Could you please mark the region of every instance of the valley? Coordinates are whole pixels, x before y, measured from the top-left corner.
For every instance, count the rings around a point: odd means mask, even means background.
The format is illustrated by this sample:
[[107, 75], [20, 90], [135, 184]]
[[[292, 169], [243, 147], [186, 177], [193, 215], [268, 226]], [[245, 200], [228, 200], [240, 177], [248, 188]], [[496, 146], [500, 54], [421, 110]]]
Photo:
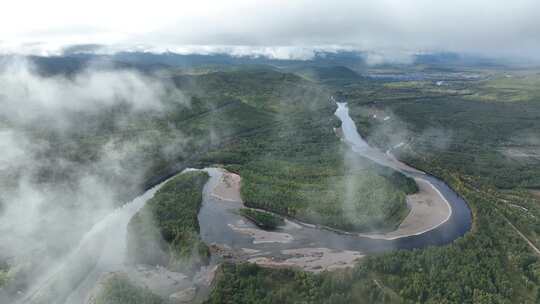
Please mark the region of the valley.
[[[536, 189], [536, 152], [537, 108], [533, 93], [505, 100], [485, 98], [501, 84], [496, 70], [463, 72], [445, 78], [438, 71], [429, 77], [444, 78], [446, 85], [439, 85], [431, 78], [400, 79], [372, 79], [338, 69], [310, 70], [310, 74], [284, 72], [269, 66], [241, 66], [234, 69], [215, 67], [216, 71], [192, 74], [168, 68], [158, 78], [180, 92], [162, 99], [160, 108], [139, 112], [123, 105], [105, 106], [87, 117], [66, 118], [70, 132], [34, 122], [19, 124], [9, 116], [3, 116], [3, 125], [33, 141], [51, 142], [32, 157], [43, 164], [29, 174], [37, 189], [50, 189], [52, 183], [77, 192], [80, 184], [76, 170], [84, 169], [113, 185], [114, 209], [103, 208], [86, 221], [73, 224], [70, 234], [53, 248], [31, 242], [33, 255], [7, 256], [1, 270], [2, 298], [16, 296], [21, 303], [76, 303], [82, 298], [93, 303], [109, 303], [113, 297], [136, 303], [163, 303], [185, 301], [212, 303], [240, 303], [265, 302], [351, 303], [352, 299], [386, 303], [435, 302], [445, 298], [449, 303], [516, 302], [534, 303], [538, 293], [538, 258], [533, 248], [538, 247], [538, 198], [530, 193]], [[10, 178], [25, 166], [15, 163], [4, 169], [3, 200], [9, 202]], [[64, 198], [49, 213], [63, 212], [74, 216], [81, 207]], [[103, 151], [114, 151], [122, 167], [95, 166], [95, 160], [103, 161]], [[77, 255], [77, 241], [95, 229], [97, 238], [82, 255]], [[244, 217], [239, 210], [246, 207], [263, 213]], [[266, 230], [252, 217], [274, 222]], [[54, 233], [55, 226], [44, 225], [40, 233]], [[114, 227], [99, 230], [110, 217]], [[128, 204], [133, 197], [135, 193], [143, 195]], [[62, 262], [54, 268], [57, 255]]]

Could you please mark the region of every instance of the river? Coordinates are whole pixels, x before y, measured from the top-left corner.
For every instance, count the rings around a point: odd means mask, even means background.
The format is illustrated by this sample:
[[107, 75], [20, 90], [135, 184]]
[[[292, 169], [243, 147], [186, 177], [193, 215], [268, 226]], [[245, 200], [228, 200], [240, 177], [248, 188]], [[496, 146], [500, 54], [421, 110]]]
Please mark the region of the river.
[[[284, 250], [303, 248], [328, 248], [334, 250], [353, 250], [364, 254], [399, 249], [423, 248], [432, 245], [442, 245], [447, 244], [466, 233], [471, 228], [471, 213], [466, 202], [452, 189], [443, 181], [400, 162], [389, 154], [370, 147], [358, 132], [355, 124], [349, 115], [347, 103], [337, 103], [338, 107], [335, 114], [342, 122], [342, 128], [344, 140], [349, 143], [354, 152], [384, 166], [390, 167], [410, 177], [427, 182], [436, 189], [437, 193], [442, 196], [449, 205], [451, 211], [446, 220], [426, 231], [422, 231], [413, 235], [403, 236], [389, 240], [385, 239], [376, 239], [356, 234], [343, 233], [303, 224], [294, 220], [290, 220], [287, 225], [275, 233], [286, 234], [270, 235], [257, 235], [259, 229], [234, 211], [242, 206], [242, 202], [230, 202], [224, 203], [209, 194], [210, 188], [207, 189], [202, 208], [199, 214], [199, 220], [201, 227], [201, 237], [209, 244], [221, 244], [231, 248], [245, 248], [259, 252], [258, 256], [276, 256], [283, 255]], [[217, 183], [222, 172], [216, 169], [208, 169], [212, 177], [210, 183]], [[273, 242], [266, 242], [264, 237], [277, 240]]]
[[[268, 265], [287, 266], [297, 266], [306, 270], [317, 271], [351, 266], [359, 258], [367, 254], [400, 249], [422, 248], [427, 246], [448, 244], [468, 231], [471, 226], [471, 213], [465, 201], [442, 180], [401, 163], [390, 155], [373, 148], [360, 136], [354, 122], [349, 115], [347, 103], [337, 103], [338, 108], [335, 114], [341, 121], [344, 140], [349, 144], [354, 152], [384, 166], [390, 167], [403, 173], [408, 176], [428, 182], [444, 197], [450, 206], [451, 213], [446, 221], [434, 228], [416, 235], [400, 237], [390, 240], [373, 238], [334, 231], [288, 219], [285, 226], [274, 232], [263, 231], [235, 212], [244, 205], [241, 201], [224, 201], [212, 195], [212, 191], [226, 173], [222, 169], [212, 168], [203, 169], [211, 176], [204, 189], [203, 204], [198, 216], [201, 238], [208, 244], [228, 251], [239, 259]], [[154, 194], [164, 181], [100, 221], [84, 236], [79, 245], [68, 257], [42, 278], [38, 282], [27, 296], [21, 299], [20, 303], [78, 303], [86, 301], [94, 286], [105, 273], [124, 270], [124, 264], [126, 241], [126, 228], [131, 218]], [[214, 259], [213, 263], [218, 263], [220, 259]]]
[[393, 240], [388, 240], [393, 244], [395, 248], [403, 249], [420, 248], [432, 245], [441, 245], [446, 244], [465, 234], [470, 229], [472, 221], [471, 213], [467, 204], [462, 197], [458, 194], [443, 181], [433, 176], [420, 171], [405, 164], [396, 159], [389, 153], [383, 153], [377, 149], [370, 147], [368, 143], [364, 140], [358, 132], [356, 125], [350, 116], [347, 103], [343, 102], [337, 102], [338, 107], [335, 113], [342, 123], [341, 129], [342, 129], [344, 140], [349, 143], [353, 151], [379, 164], [401, 172], [407, 176], [425, 181], [432, 185], [451, 207], [451, 213], [445, 222], [434, 228], [417, 235], [408, 236]]

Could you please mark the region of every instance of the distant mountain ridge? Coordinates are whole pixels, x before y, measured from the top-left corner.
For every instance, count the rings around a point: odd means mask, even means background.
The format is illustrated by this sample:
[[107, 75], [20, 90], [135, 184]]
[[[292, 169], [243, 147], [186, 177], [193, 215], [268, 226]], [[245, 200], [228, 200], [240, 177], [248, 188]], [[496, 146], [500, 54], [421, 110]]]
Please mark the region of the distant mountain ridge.
[[[151, 71], [166, 68], [178, 68], [185, 69], [205, 67], [219, 67], [224, 68], [242, 66], [264, 66], [296, 72], [308, 78], [320, 80], [337, 79], [358, 79], [363, 72], [370, 68], [400, 66], [408, 66], [404, 64], [383, 63], [376, 65], [368, 65], [367, 60], [368, 53], [347, 51], [337, 52], [316, 52], [314, 58], [306, 60], [290, 59], [274, 59], [262, 56], [233, 56], [229, 54], [181, 54], [169, 52], [163, 53], [137, 52], [120, 52], [110, 55], [102, 55], [91, 52], [96, 46], [77, 48], [73, 47], [62, 56], [18, 56], [8, 55], [0, 56], [0, 62], [13, 57], [20, 57], [25, 58], [34, 64], [40, 73], [47, 74], [70, 74], [92, 65], [93, 67], [134, 68], [144, 71]], [[496, 66], [505, 64], [494, 59], [477, 56], [446, 52], [421, 54], [414, 55], [414, 59], [410, 65], [421, 65], [427, 68], [448, 68], [460, 66]]]

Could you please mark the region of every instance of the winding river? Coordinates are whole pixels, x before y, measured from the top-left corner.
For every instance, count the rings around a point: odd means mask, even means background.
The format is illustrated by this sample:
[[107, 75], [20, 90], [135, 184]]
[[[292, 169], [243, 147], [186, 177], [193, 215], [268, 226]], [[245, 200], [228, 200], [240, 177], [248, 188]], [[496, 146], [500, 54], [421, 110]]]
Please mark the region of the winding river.
[[[202, 207], [198, 215], [201, 238], [208, 244], [223, 251], [229, 251], [228, 255], [240, 259], [267, 265], [288, 266], [298, 266], [306, 270], [315, 271], [350, 266], [357, 259], [370, 253], [402, 249], [422, 248], [427, 246], [448, 244], [468, 231], [471, 226], [471, 213], [465, 201], [454, 191], [440, 179], [419, 171], [400, 162], [387, 153], [383, 153], [369, 146], [359, 134], [355, 124], [349, 115], [347, 103], [337, 103], [337, 110], [335, 114], [342, 122], [343, 139], [349, 144], [354, 152], [379, 164], [398, 170], [406, 175], [429, 184], [445, 199], [451, 211], [445, 220], [429, 229], [410, 235], [403, 235], [389, 239], [336, 231], [287, 219], [285, 226], [273, 232], [263, 231], [238, 214], [237, 210], [244, 206], [240, 200], [224, 200], [216, 196], [213, 191], [228, 173], [219, 168], [206, 168], [210, 178], [204, 189]], [[44, 277], [38, 280], [38, 284], [18, 303], [77, 303], [86, 302], [92, 290], [104, 274], [116, 271], [123, 271], [126, 242], [126, 227], [132, 216], [145, 204], [165, 181], [159, 184], [97, 223], [84, 237], [77, 248], [60, 264]], [[218, 263], [220, 258], [216, 258], [212, 263]]]
[[442, 245], [447, 244], [466, 233], [471, 228], [471, 214], [467, 204], [463, 199], [445, 183], [436, 177], [426, 174], [398, 161], [389, 154], [370, 147], [367, 143], [359, 134], [355, 124], [348, 113], [347, 103], [337, 103], [338, 108], [335, 114], [341, 121], [344, 140], [349, 143], [354, 152], [384, 166], [392, 168], [418, 180], [428, 183], [442, 196], [449, 206], [450, 212], [445, 221], [424, 231], [417, 232], [411, 235], [405, 235], [389, 239], [385, 239], [360, 234], [340, 232], [302, 223], [295, 220], [289, 219], [286, 225], [277, 232], [263, 233], [255, 226], [234, 211], [242, 206], [242, 202], [228, 202], [224, 203], [208, 194], [212, 184], [217, 182], [223, 173], [217, 169], [206, 169], [212, 177], [207, 189], [202, 209], [199, 214], [199, 220], [201, 227], [201, 237], [209, 244], [222, 244], [231, 248], [247, 248], [251, 252], [256, 252], [258, 256], [280, 256], [286, 250], [302, 248], [327, 248], [333, 250], [352, 250], [364, 254], [399, 249], [423, 248], [432, 245]]
[[355, 123], [349, 115], [349, 111], [347, 103], [337, 102], [338, 107], [335, 114], [342, 121], [342, 130], [344, 139], [350, 144], [353, 151], [377, 163], [394, 169], [412, 178], [429, 183], [445, 200], [449, 205], [451, 211], [447, 219], [439, 225], [421, 233], [387, 241], [393, 243], [393, 247], [403, 249], [420, 248], [432, 245], [441, 245], [446, 244], [463, 235], [470, 229], [472, 220], [470, 209], [467, 204], [460, 195], [459, 195], [444, 182], [442, 180], [411, 167], [397, 160], [389, 153], [383, 153], [369, 146], [365, 140], [359, 135]]

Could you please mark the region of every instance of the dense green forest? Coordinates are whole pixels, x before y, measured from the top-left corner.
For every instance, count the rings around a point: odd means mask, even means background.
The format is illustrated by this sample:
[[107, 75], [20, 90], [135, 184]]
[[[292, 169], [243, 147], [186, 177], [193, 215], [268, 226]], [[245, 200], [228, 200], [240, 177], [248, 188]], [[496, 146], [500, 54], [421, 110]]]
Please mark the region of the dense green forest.
[[197, 217], [202, 201], [202, 190], [208, 178], [208, 173], [195, 171], [181, 174], [166, 182], [137, 214], [131, 220], [128, 226], [128, 256], [133, 263], [139, 263], [151, 265], [161, 265], [176, 270], [195, 270], [208, 263], [210, 255], [208, 247], [199, 239], [199, 225]]
[[[73, 200], [80, 172], [84, 172], [111, 186], [111, 201], [119, 206], [135, 197], [144, 188], [184, 167], [201, 167], [220, 164], [243, 175], [248, 205], [255, 206], [285, 215], [297, 216], [306, 221], [348, 229], [392, 229], [407, 213], [404, 194], [416, 191], [414, 183], [403, 175], [362, 160], [354, 167], [345, 165], [347, 148], [340, 143], [332, 128], [340, 125], [333, 115], [336, 106], [329, 101], [330, 89], [292, 74], [259, 67], [247, 67], [225, 72], [191, 75], [168, 71], [165, 81], [170, 79], [183, 94], [162, 99], [156, 109], [139, 111], [122, 103], [100, 106], [87, 113], [67, 116], [64, 123], [72, 127], [62, 131], [45, 120], [21, 125], [11, 117], [1, 117], [2, 123], [24, 133], [27, 140], [40, 146], [31, 157], [35, 164], [30, 177], [36, 188], [45, 191], [55, 189], [66, 195], [53, 198], [55, 207], [43, 212], [54, 212], [59, 208], [76, 214], [66, 220], [71, 228], [53, 247], [39, 247], [34, 250], [36, 259], [24, 261], [25, 268], [10, 272], [11, 264], [2, 272], [4, 290], [12, 294], [25, 288], [24, 283], [47, 257], [54, 257], [69, 251], [70, 247], [105, 214], [97, 212], [93, 218], [75, 213], [82, 203]], [[2, 188], [0, 199], [14, 195], [15, 181], [25, 167], [8, 167], [0, 177]], [[346, 185], [356, 196], [345, 205], [345, 197], [340, 194]], [[43, 223], [39, 234], [50, 235], [56, 233], [54, 226]], [[370, 210], [371, 217], [360, 218], [363, 209]], [[374, 182], [389, 191], [383, 193], [374, 188]], [[293, 201], [290, 208], [284, 208], [284, 203]], [[265, 171], [257, 170], [259, 166], [272, 169]], [[308, 204], [310, 198], [317, 197], [313, 204]], [[359, 216], [344, 216], [348, 213]], [[264, 183], [267, 187], [257, 187]], [[163, 254], [158, 260], [165, 259]]]
[[[364, 136], [373, 144], [385, 150], [403, 141], [407, 144], [395, 152], [401, 158], [419, 168], [441, 177], [467, 200], [472, 210], [474, 219], [472, 231], [447, 246], [408, 251], [404, 250], [366, 257], [353, 270], [315, 275], [293, 270], [264, 269], [253, 265], [225, 265], [208, 303], [485, 303], [540, 303], [540, 259], [516, 229], [539, 247], [540, 199], [531, 194], [527, 187], [537, 188], [539, 160], [533, 156], [516, 160], [501, 150], [505, 145], [523, 149], [539, 149], [535, 141], [522, 142], [523, 134], [540, 134], [538, 100], [515, 101], [509, 104], [502, 100], [481, 100], [472, 93], [484, 94], [486, 83], [472, 81], [453, 84], [458, 88], [440, 88], [429, 82], [386, 83], [363, 81], [346, 88], [337, 88], [338, 94], [349, 101], [352, 115]], [[388, 115], [391, 119], [383, 120]]]
[[[407, 144], [402, 148], [394, 151], [407, 161], [428, 168], [442, 164], [448, 169], [464, 175], [475, 175], [479, 183], [487, 183], [502, 189], [509, 189], [517, 187], [528, 188], [540, 188], [540, 177], [537, 173], [539, 157], [538, 153], [540, 122], [540, 103], [536, 93], [539, 76], [534, 74], [528, 77], [518, 78], [494, 77], [490, 80], [451, 83], [442, 88], [430, 82], [401, 82], [381, 85], [372, 83], [359, 84], [354, 88], [342, 92], [344, 96], [353, 106], [350, 113], [369, 142], [386, 150], [402, 141]], [[484, 98], [494, 90], [505, 92], [495, 98]], [[389, 116], [390, 120], [384, 121], [381, 117]]]
[[[339, 78], [329, 69], [317, 76], [316, 83], [289, 73], [275, 72], [271, 68], [251, 67], [197, 75], [173, 74], [174, 83], [184, 92], [186, 102], [164, 101], [165, 112], [132, 113], [119, 106], [78, 117], [80, 126], [63, 135], [45, 125], [23, 126], [29, 137], [50, 143], [36, 158], [40, 160], [35, 179], [48, 185], [57, 184], [68, 187], [75, 170], [97, 170], [93, 165], [107, 144], [144, 143], [133, 147], [136, 153], [123, 160], [129, 168], [144, 164], [144, 175], [131, 178], [129, 169], [118, 174], [102, 173], [104, 179], [118, 185], [120, 197], [133, 197], [146, 182], [170, 173], [172, 167], [223, 165], [243, 177], [242, 195], [247, 205], [312, 222], [349, 230], [392, 229], [406, 215], [405, 194], [417, 191], [415, 183], [401, 174], [348, 154], [349, 148], [340, 142], [332, 128], [339, 126], [329, 95], [335, 95], [348, 101], [351, 115], [368, 141], [382, 150], [390, 149], [401, 159], [412, 165], [442, 178], [467, 200], [474, 215], [473, 230], [449, 245], [409, 251], [398, 251], [366, 257], [352, 270], [315, 274], [289, 269], [265, 269], [251, 264], [225, 264], [220, 269], [208, 303], [539, 303], [540, 260], [518, 231], [539, 248], [540, 244], [540, 199], [534, 190], [540, 189], [538, 146], [540, 107], [536, 95], [534, 75], [510, 80], [499, 77], [489, 79], [456, 81], [440, 86], [430, 81], [379, 81], [358, 77]], [[129, 225], [132, 262], [168, 265], [175, 269], [206, 263], [208, 248], [199, 240], [196, 216], [200, 203], [200, 192], [207, 178], [202, 172], [177, 176], [165, 185]], [[2, 263], [0, 267], [0, 283], [15, 291], [22, 287], [18, 282], [24, 271], [11, 275], [10, 266]], [[54, 166], [50, 155], [59, 155], [74, 166]], [[131, 294], [129, 282], [121, 280], [110, 284]], [[2, 175], [3, 187], [9, 187], [12, 175]], [[347, 200], [346, 192], [352, 193], [353, 200]], [[74, 225], [73, 233], [84, 229]], [[170, 151], [161, 149], [169, 142]], [[141, 298], [154, 299], [141, 293]]]
[[[241, 175], [243, 179], [242, 196], [247, 206], [264, 209], [310, 222], [343, 229], [363, 231], [375, 229], [386, 230], [394, 228], [408, 214], [404, 195], [418, 191], [414, 181], [397, 172], [377, 165], [365, 159], [351, 158], [345, 145], [341, 144], [333, 129], [340, 124], [333, 114], [336, 107], [330, 100], [329, 91], [317, 84], [306, 81], [296, 76], [263, 69], [243, 71], [212, 73], [195, 80], [198, 85], [184, 83], [186, 78], [178, 81], [187, 88], [194, 86], [205, 88], [205, 96], [230, 96], [243, 101], [253, 111], [266, 113], [268, 124], [263, 119], [258, 121], [259, 127], [232, 140], [207, 154], [201, 161], [208, 164], [217, 163], [224, 164], [226, 168]], [[236, 112], [240, 119], [251, 114]], [[352, 194], [350, 199], [344, 196], [347, 191]], [[260, 80], [260, 84], [254, 83], [254, 79]]]
[[369, 256], [359, 263], [353, 270], [324, 273], [317, 275], [294, 270], [282, 270], [266, 269], [251, 265], [225, 265], [215, 285], [209, 303], [535, 303], [539, 300], [540, 262], [538, 258], [493, 207], [490, 199], [460, 183], [451, 176], [447, 176], [458, 191], [463, 194], [475, 211], [475, 227], [473, 232], [447, 246], [408, 251], [404, 250], [378, 255]]
[[[200, 209], [202, 201], [202, 190], [209, 177], [206, 172], [198, 171], [192, 171], [177, 175], [166, 182], [146, 204], [130, 221], [128, 227], [128, 263], [164, 266], [174, 271], [188, 272], [197, 270], [201, 267], [208, 264], [210, 256], [209, 247], [199, 239], [199, 225], [197, 215]], [[141, 287], [130, 281], [127, 275], [120, 273], [111, 275], [101, 284], [101, 288], [96, 296], [95, 304], [108, 304], [133, 303], [146, 304], [169, 303], [168, 301], [154, 294], [149, 290]]]
[[232, 165], [226, 167], [240, 174], [243, 178], [241, 193], [246, 205], [250, 207], [265, 209], [296, 218], [308, 222], [330, 226], [336, 228], [353, 231], [386, 230], [395, 228], [408, 213], [405, 202], [406, 194], [416, 191], [416, 184], [407, 182], [400, 191], [396, 189], [397, 182], [393, 183], [390, 177], [380, 174], [366, 163], [364, 167], [357, 166], [356, 170], [338, 166], [344, 166], [336, 159], [334, 164], [326, 160], [320, 160], [313, 165], [306, 161], [293, 162], [284, 160], [266, 160], [251, 162], [241, 167]]

